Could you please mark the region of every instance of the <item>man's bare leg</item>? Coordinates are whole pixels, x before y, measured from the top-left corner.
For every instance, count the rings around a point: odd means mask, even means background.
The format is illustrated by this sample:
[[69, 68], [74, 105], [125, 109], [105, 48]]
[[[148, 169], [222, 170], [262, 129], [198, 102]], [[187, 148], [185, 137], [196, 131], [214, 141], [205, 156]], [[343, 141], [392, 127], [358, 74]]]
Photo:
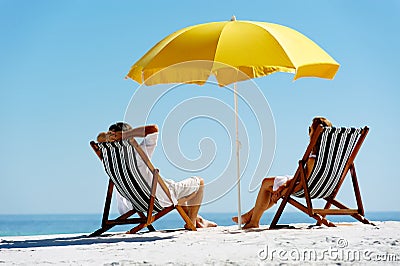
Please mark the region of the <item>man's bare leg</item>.
[[201, 177], [200, 179], [200, 185], [199, 189], [190, 200], [187, 201], [187, 207], [189, 219], [193, 222], [194, 225], [196, 225], [196, 221], [200, 207], [203, 198], [204, 188], [204, 181]]
[[196, 227], [198, 228], [215, 227], [218, 225], [216, 223], [205, 219], [199, 215], [197, 215], [196, 222]]
[[[200, 180], [200, 186], [198, 191], [179, 201], [185, 201], [185, 203], [180, 203], [180, 204], [194, 225], [198, 228], [212, 227], [216, 227], [218, 225], [217, 224], [211, 221], [205, 219], [199, 215], [198, 214], [201, 204], [203, 198], [204, 190], [204, 181], [201, 177]], [[188, 228], [187, 224], [184, 228]]]

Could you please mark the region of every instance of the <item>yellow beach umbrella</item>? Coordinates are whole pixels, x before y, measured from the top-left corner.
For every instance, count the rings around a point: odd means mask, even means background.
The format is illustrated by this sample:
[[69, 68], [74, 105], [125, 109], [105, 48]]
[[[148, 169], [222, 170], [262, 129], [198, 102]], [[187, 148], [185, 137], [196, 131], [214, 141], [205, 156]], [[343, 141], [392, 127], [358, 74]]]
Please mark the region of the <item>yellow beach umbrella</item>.
[[333, 79], [339, 68], [339, 64], [321, 48], [307, 37], [297, 31], [285, 26], [266, 22], [238, 21], [233, 17], [230, 21], [205, 23], [185, 28], [177, 31], [166, 37], [153, 47], [140, 59], [132, 66], [127, 76], [141, 84], [151, 85], [171, 83], [193, 83], [201, 85], [205, 83], [210, 76], [214, 75], [219, 85], [223, 86], [234, 83], [234, 87], [236, 122], [236, 145], [238, 189], [238, 206], [239, 228], [241, 223], [239, 151], [237, 96], [236, 82], [248, 79], [265, 76], [277, 72], [285, 72], [294, 73], [294, 80], [303, 77], [313, 77]]
[[[263, 22], [241, 21], [232, 20], [223, 22], [215, 22], [197, 25], [182, 29], [168, 36], [159, 42], [132, 66], [127, 76], [141, 84], [151, 85], [167, 83], [175, 83], [188, 82], [200, 84], [204, 83], [210, 75], [215, 75], [220, 85], [227, 85], [245, 79], [245, 75], [235, 76], [229, 70], [225, 74], [226, 68], [221, 67], [225, 64], [237, 69], [246, 74], [247, 78], [256, 78], [276, 72], [289, 72], [295, 74], [294, 79], [305, 77], [315, 77], [333, 79], [340, 65], [320, 47], [301, 33], [285, 26]], [[194, 61], [201, 60], [222, 63], [220, 64], [202, 64], [201, 67], [187, 69], [173, 68], [169, 71], [165, 68], [184, 62]], [[155, 78], [147, 79], [161, 70], [167, 70], [159, 73]], [[170, 72], [179, 70], [179, 75]]]

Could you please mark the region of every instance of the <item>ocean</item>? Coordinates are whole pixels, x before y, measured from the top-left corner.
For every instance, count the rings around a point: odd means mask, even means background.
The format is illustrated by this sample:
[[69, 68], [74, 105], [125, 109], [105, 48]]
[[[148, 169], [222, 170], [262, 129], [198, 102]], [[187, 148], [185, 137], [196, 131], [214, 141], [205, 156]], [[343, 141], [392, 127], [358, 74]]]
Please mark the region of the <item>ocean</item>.
[[[88, 234], [96, 230], [100, 227], [102, 214], [54, 214], [50, 215], [0, 215], [0, 236], [19, 236], [40, 235], [63, 234], [73, 234], [77, 233]], [[184, 223], [175, 210], [154, 223], [155, 230], [182, 228]], [[302, 223], [307, 223], [314, 224], [315, 220], [300, 212], [287, 212], [282, 215], [279, 223], [285, 224]], [[367, 212], [365, 217], [372, 221], [400, 221], [400, 212]], [[200, 213], [205, 218], [214, 221], [219, 225], [224, 226], [234, 225], [230, 218], [236, 213]], [[349, 216], [330, 216], [329, 219], [335, 222], [355, 222], [356, 220]], [[122, 232], [130, 229], [133, 225], [120, 225], [113, 228], [108, 232]], [[261, 220], [261, 224], [270, 224], [274, 214], [265, 213]], [[116, 215], [110, 215], [110, 217], [116, 217]]]

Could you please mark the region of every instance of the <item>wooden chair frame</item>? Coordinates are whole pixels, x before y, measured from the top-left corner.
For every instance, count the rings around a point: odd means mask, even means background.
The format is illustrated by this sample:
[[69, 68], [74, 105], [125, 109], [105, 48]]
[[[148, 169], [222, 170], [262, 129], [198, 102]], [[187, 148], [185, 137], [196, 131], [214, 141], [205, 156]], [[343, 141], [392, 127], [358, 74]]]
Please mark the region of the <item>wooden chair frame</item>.
[[[334, 227], [337, 225], [326, 219], [326, 215], [350, 215], [364, 224], [373, 224], [364, 217], [364, 210], [359, 186], [358, 184], [354, 161], [361, 146], [370, 128], [365, 127], [361, 130], [361, 134], [344, 168], [344, 170], [334, 190], [328, 198], [324, 198], [326, 203], [323, 209], [317, 209], [313, 208], [312, 201], [306, 179], [305, 166], [313, 149], [317, 143], [319, 136], [323, 133], [323, 128], [321, 125], [315, 132], [302, 158], [298, 163], [298, 166], [295, 175], [286, 192], [282, 197], [282, 201], [270, 225], [269, 229], [276, 229], [281, 227], [277, 223], [287, 203], [289, 203], [304, 213], [317, 220], [317, 225], [323, 224], [330, 227]], [[351, 209], [335, 199], [344, 180], [349, 171], [350, 172], [357, 205], [357, 209]], [[291, 194], [295, 192], [294, 190], [297, 184], [300, 184], [302, 189], [304, 190], [306, 206], [293, 198]], [[332, 205], [338, 208], [331, 208]]]
[[[146, 213], [131, 210], [114, 219], [109, 219], [110, 207], [113, 193], [114, 185], [113, 181], [109, 178], [108, 186], [102, 219], [101, 228], [89, 235], [89, 237], [98, 236], [107, 231], [116, 225], [131, 224], [139, 224], [127, 232], [133, 234], [146, 227], [151, 231], [155, 231], [152, 223], [171, 211], [176, 209], [182, 218], [186, 223], [188, 229], [196, 232], [196, 227], [189, 218], [181, 205], [182, 200], [179, 200], [177, 205], [172, 205], [163, 209], [162, 211], [153, 214], [154, 202], [158, 183], [171, 201], [173, 203], [169, 189], [160, 175], [159, 170], [155, 168], [146, 154], [128, 130], [122, 134], [118, 134], [119, 136], [117, 140], [128, 139], [136, 151], [140, 156], [146, 165], [153, 174], [153, 177], [151, 187], [151, 193], [149, 203], [149, 207]], [[89, 143], [101, 161], [103, 160], [102, 154], [96, 142], [92, 141]], [[139, 218], [128, 218], [135, 214], [138, 214]]]

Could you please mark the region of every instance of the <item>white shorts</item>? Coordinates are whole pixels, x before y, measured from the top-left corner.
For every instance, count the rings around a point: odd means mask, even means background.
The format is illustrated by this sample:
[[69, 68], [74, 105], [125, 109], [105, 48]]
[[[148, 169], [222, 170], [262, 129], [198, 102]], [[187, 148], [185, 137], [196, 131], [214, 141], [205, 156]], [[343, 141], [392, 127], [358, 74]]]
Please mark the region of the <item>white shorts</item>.
[[186, 197], [199, 190], [200, 186], [200, 178], [196, 176], [194, 176], [178, 182], [168, 179], [164, 180], [169, 189], [170, 192], [173, 199], [177, 199], [178, 200], [182, 198]]
[[286, 183], [286, 182], [290, 180], [295, 176], [290, 175], [286, 175], [284, 176], [277, 176], [274, 178], [273, 191], [277, 191], [279, 187]]

